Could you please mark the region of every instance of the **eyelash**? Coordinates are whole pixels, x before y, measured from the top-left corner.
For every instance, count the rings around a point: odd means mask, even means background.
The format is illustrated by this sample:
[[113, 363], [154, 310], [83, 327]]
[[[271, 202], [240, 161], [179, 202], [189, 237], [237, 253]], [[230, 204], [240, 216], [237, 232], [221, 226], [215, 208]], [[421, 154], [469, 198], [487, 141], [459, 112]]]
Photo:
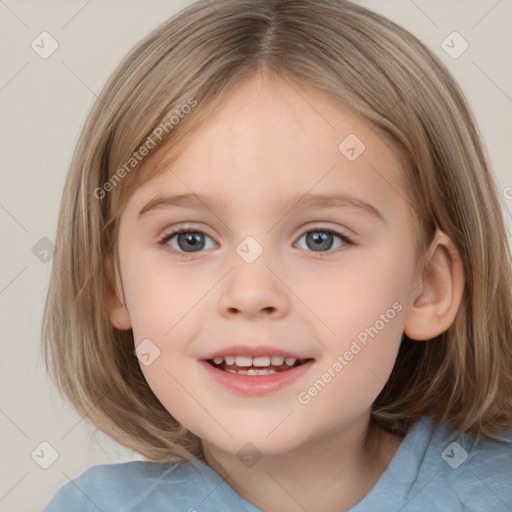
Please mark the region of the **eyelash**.
[[[174, 254], [178, 253], [181, 259], [186, 260], [192, 259], [196, 252], [189, 253], [178, 251], [170, 247], [167, 243], [170, 240], [176, 235], [187, 233], [198, 233], [209, 237], [211, 236], [200, 229], [194, 228], [195, 229], [187, 228], [178, 228], [162, 236], [158, 241], [158, 245], [163, 247]], [[304, 232], [298, 239], [298, 240], [309, 233], [316, 232], [328, 233], [337, 236], [343, 241], [344, 245], [353, 246], [355, 244], [352, 239], [345, 234], [340, 233], [334, 230], [318, 226], [311, 228]], [[318, 259], [323, 259], [331, 253], [336, 251], [329, 250], [328, 251], [322, 252], [309, 251]], [[337, 250], [347, 250], [342, 247]]]

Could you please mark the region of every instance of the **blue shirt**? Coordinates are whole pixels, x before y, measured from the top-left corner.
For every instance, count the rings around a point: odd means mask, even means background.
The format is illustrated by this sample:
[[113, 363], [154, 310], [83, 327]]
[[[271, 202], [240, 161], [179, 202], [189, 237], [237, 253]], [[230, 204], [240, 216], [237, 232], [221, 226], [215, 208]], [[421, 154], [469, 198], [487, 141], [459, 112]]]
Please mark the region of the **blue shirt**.
[[[438, 426], [431, 418], [424, 418], [413, 426], [378, 481], [371, 490], [350, 512], [463, 512], [512, 512], [512, 434], [499, 441], [482, 440], [480, 444], [472, 437], [456, 435], [447, 428]], [[256, 512], [261, 511], [236, 493], [222, 478], [203, 462], [194, 457], [192, 465], [185, 463], [172, 465], [138, 461], [94, 466], [62, 487], [42, 512]]]

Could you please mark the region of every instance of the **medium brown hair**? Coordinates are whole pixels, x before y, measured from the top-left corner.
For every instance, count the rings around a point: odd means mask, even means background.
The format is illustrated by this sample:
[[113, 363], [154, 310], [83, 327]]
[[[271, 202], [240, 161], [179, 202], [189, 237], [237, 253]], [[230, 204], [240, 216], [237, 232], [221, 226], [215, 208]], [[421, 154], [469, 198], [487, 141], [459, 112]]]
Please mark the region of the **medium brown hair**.
[[113, 272], [106, 262], [111, 255], [117, 261], [117, 234], [120, 215], [129, 197], [155, 168], [130, 161], [161, 125], [168, 128], [148, 158], [155, 158], [162, 149], [179, 154], [202, 121], [208, 117], [241, 81], [257, 73], [315, 87], [342, 101], [393, 141], [406, 165], [403, 177], [418, 228], [418, 251], [426, 249], [437, 229], [449, 235], [462, 258], [466, 286], [461, 305], [451, 328], [431, 341], [417, 343], [404, 336], [392, 375], [372, 407], [372, 420], [384, 429], [404, 434], [419, 419], [427, 414], [459, 431], [477, 436], [495, 437], [512, 426], [512, 388], [511, 259], [498, 195], [472, 115], [460, 89], [440, 60], [409, 32], [380, 15], [345, 0], [212, 0], [194, 3], [155, 29], [127, 55], [107, 82], [86, 121], [70, 166], [60, 209], [56, 247], [42, 330], [44, 360], [58, 387], [84, 415], [115, 440], [157, 462], [187, 461], [189, 452], [201, 457], [200, 441], [172, 417], [151, 391], [134, 356], [133, 333], [114, 329], [102, 304]]

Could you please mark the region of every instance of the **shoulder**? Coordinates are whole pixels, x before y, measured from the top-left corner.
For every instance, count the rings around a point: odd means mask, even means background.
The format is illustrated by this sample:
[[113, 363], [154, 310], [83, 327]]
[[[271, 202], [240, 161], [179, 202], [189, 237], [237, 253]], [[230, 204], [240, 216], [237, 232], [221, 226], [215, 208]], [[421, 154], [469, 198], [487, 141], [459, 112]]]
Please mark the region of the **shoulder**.
[[[173, 465], [139, 461], [92, 466], [77, 477], [62, 486], [42, 512], [65, 512], [74, 511], [87, 512], [129, 510], [139, 504], [165, 482], [165, 492], [169, 494], [169, 499], [175, 499], [185, 492], [189, 492], [180, 483], [186, 482], [192, 485], [197, 471], [193, 466], [185, 462]], [[181, 489], [177, 494], [176, 489]]]
[[[474, 510], [500, 510], [506, 505], [507, 509], [512, 509], [512, 436], [508, 436], [500, 440], [476, 439], [464, 436], [445, 449], [443, 453], [444, 460], [452, 456], [452, 460], [456, 458], [455, 451], [460, 451], [460, 465], [456, 462], [456, 467], [452, 469], [452, 478], [454, 482], [454, 487], [460, 499], [472, 505]], [[458, 475], [453, 471], [459, 471]]]
[[512, 431], [498, 439], [477, 438], [462, 434], [458, 434], [449, 428], [436, 424], [432, 419], [426, 419], [417, 432], [425, 441], [420, 471], [428, 478], [432, 478], [432, 484], [436, 486], [437, 494], [444, 500], [453, 499], [464, 506], [463, 510], [473, 511], [484, 510], [501, 510], [504, 506], [512, 508]]
[[426, 423], [429, 440], [429, 447], [437, 452], [441, 449], [440, 456], [444, 467], [451, 469], [450, 474], [456, 474], [453, 470], [461, 469], [460, 474], [470, 471], [475, 473], [488, 472], [495, 474], [500, 474], [506, 477], [512, 476], [512, 430], [495, 439], [473, 437], [466, 434], [460, 434], [445, 426], [440, 425], [431, 420]]

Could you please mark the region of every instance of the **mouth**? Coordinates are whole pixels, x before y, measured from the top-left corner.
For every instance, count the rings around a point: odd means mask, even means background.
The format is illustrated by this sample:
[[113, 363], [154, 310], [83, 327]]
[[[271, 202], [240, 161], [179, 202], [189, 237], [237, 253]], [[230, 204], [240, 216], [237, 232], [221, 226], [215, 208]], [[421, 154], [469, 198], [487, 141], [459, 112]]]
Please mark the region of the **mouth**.
[[276, 355], [260, 356], [253, 357], [249, 356], [234, 356], [220, 356], [213, 359], [207, 359], [206, 362], [216, 369], [228, 373], [252, 376], [263, 376], [286, 372], [298, 367], [313, 360], [311, 358], [299, 359], [292, 357], [285, 357]]

